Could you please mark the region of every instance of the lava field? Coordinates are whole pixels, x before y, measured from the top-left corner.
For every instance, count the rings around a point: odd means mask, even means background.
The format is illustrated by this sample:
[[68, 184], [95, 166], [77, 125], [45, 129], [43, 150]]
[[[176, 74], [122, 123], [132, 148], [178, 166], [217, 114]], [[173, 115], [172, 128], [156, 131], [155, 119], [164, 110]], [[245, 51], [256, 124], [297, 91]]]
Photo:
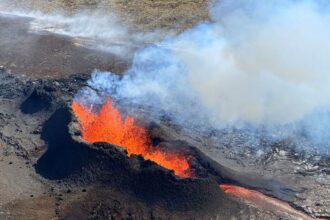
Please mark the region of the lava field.
[[[243, 126], [211, 127], [207, 125], [185, 126], [190, 119], [176, 120], [182, 115], [189, 115], [191, 109], [195, 110], [196, 104], [190, 101], [183, 111], [173, 111], [176, 101], [168, 102], [169, 93], [155, 106], [153, 102], [154, 96], [165, 94], [168, 84], [171, 91], [185, 93], [184, 81], [175, 88], [171, 85], [172, 75], [162, 81], [161, 76], [153, 76], [151, 84], [144, 84], [146, 76], [141, 77], [139, 72], [175, 71], [181, 68], [180, 63], [173, 62], [171, 53], [167, 58], [169, 48], [155, 42], [149, 48], [148, 43], [139, 41], [142, 35], [135, 38], [131, 36], [112, 43], [99, 38], [106, 46], [96, 48], [98, 41], [90, 36], [72, 36], [60, 28], [71, 28], [70, 18], [57, 26], [46, 18], [47, 28], [42, 29], [42, 18], [19, 14], [0, 13], [0, 218], [5, 220], [82, 219], [94, 220], [117, 219], [256, 219], [307, 219], [330, 219], [330, 150], [323, 150], [306, 135], [272, 139], [265, 129], [260, 132]], [[193, 27], [200, 16], [205, 20], [205, 11], [199, 11], [194, 18], [193, 24], [187, 20], [164, 26], [166, 30], [176, 28], [169, 36], [180, 35], [185, 41], [185, 34], [179, 35], [184, 30]], [[162, 25], [156, 22], [145, 24], [137, 18], [141, 25], [137, 29], [149, 30]], [[191, 123], [200, 120], [198, 113], [202, 111], [200, 106], [192, 114]], [[190, 59], [195, 53], [178, 50], [183, 59]], [[117, 10], [124, 10], [122, 1], [118, 1]], [[121, 95], [121, 91], [128, 91], [137, 96]], [[157, 1], [153, 7], [166, 7]], [[176, 10], [177, 3], [173, 4], [168, 10]], [[160, 21], [168, 23], [167, 14]], [[129, 20], [128, 25], [136, 24], [136, 20]], [[117, 53], [118, 45], [125, 53]], [[160, 91], [148, 94], [161, 86]], [[38, 23], [40, 30], [32, 29]], [[107, 51], [117, 49], [114, 54]], [[125, 45], [124, 40], [133, 43]], [[100, 77], [98, 70], [104, 71]], [[328, 149], [329, 145], [323, 144], [324, 148]], [[174, 93], [181, 97], [181, 93]]]

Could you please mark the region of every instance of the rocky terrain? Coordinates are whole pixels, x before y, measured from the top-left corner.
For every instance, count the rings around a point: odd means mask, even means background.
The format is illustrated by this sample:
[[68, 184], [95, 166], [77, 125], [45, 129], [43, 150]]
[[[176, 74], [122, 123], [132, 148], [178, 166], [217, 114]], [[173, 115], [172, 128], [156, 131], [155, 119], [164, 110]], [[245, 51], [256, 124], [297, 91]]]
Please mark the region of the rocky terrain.
[[[313, 217], [330, 218], [330, 155], [301, 150], [301, 146], [311, 144], [304, 140], [299, 143], [290, 141], [272, 142], [265, 140], [255, 147], [252, 134], [242, 131], [211, 131], [207, 135], [180, 129], [165, 119], [159, 124], [147, 127], [153, 138], [162, 141], [166, 144], [178, 144], [186, 146], [187, 151], [196, 158], [195, 164], [199, 169], [199, 178], [183, 179], [175, 177], [173, 173], [157, 165], [138, 156], [127, 157], [126, 153], [119, 147], [104, 143], [88, 144], [81, 139], [75, 126], [77, 122], [69, 107], [74, 96], [85, 84], [94, 68], [120, 73], [128, 67], [130, 60], [97, 50], [76, 44], [76, 38], [45, 32], [31, 32], [30, 25], [31, 18], [1, 15], [0, 20], [0, 193], [0, 219], [174, 219], [296, 219], [284, 213], [264, 210], [226, 194], [218, 187], [219, 183], [236, 183], [288, 202], [293, 207]], [[203, 20], [207, 20], [207, 2], [202, 0], [176, 1], [147, 0], [141, 1], [58, 1], [18, 1], [2, 2], [2, 7], [11, 7], [15, 5], [51, 13], [55, 8], [70, 13], [76, 10], [95, 8], [100, 13], [106, 13], [107, 7], [119, 14], [122, 21], [141, 30], [159, 29], [181, 31]]]
[[72, 97], [79, 88], [83, 86], [88, 75], [73, 76], [63, 80], [24, 80], [1, 70], [1, 131], [1, 184], [0, 217], [6, 219], [147, 219], [194, 219], [227, 219], [233, 217], [240, 219], [257, 219], [261, 217], [269, 219], [276, 219], [280, 216], [292, 219], [284, 214], [266, 212], [240, 202], [224, 194], [218, 187], [218, 183], [213, 178], [179, 179], [170, 172], [137, 156], [128, 158], [120, 148], [101, 143], [91, 146], [74, 137], [70, 129], [70, 123], [74, 121], [68, 105]]

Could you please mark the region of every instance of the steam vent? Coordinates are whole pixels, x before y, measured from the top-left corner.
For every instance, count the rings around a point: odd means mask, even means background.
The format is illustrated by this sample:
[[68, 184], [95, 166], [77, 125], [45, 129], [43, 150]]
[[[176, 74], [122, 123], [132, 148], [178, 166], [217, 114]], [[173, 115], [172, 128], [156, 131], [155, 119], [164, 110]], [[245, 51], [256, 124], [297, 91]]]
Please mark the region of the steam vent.
[[266, 1], [250, 0], [130, 0], [69, 0], [0, 0], [0, 220], [234, 220], [330, 220], [330, 61], [330, 2], [319, 0], [270, 0]]

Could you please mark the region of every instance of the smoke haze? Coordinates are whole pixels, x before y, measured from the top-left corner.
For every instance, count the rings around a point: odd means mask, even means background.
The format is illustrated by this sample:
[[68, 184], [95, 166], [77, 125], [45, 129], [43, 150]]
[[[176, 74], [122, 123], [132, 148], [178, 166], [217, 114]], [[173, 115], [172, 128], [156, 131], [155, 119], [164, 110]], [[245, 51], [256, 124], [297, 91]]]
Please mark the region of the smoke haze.
[[271, 129], [285, 129], [287, 134], [299, 132], [319, 141], [328, 138], [330, 97], [330, 63], [328, 59], [330, 55], [330, 19], [330, 11], [325, 1], [282, 1], [221, 1], [211, 6], [209, 11], [213, 20], [208, 23], [203, 23], [175, 37], [169, 38], [161, 43], [141, 49], [135, 54], [132, 66], [122, 78], [110, 73], [95, 71], [89, 83], [90, 87], [104, 94], [139, 105], [152, 108], [156, 118], [163, 113], [182, 126], [203, 129], [233, 127], [241, 128], [247, 126], [257, 128], [262, 126]]
[[152, 43], [160, 41], [166, 36], [174, 35], [174, 33], [167, 31], [155, 30], [151, 32], [141, 32], [125, 25], [118, 19], [116, 14], [111, 11], [104, 12], [99, 9], [89, 10], [79, 10], [70, 14], [56, 10], [47, 14], [36, 10], [26, 9], [12, 9], [6, 6], [5, 1], [0, 0], [0, 12], [8, 15], [24, 17], [31, 19], [30, 24], [30, 31], [36, 33], [48, 33], [61, 35], [69, 37], [75, 42], [77, 46], [82, 46], [93, 49], [101, 50], [118, 56], [122, 58], [128, 58], [136, 49]]
[[44, 31], [76, 38], [77, 42], [84, 46], [105, 51], [105, 52], [112, 53], [121, 57], [125, 58], [138, 48], [158, 41], [164, 38], [165, 35], [169, 35], [173, 33], [157, 30], [150, 32], [143, 32], [137, 31], [125, 26], [120, 22], [118, 20], [114, 14], [113, 15], [109, 14], [105, 16], [101, 15], [97, 12], [89, 12], [80, 12], [72, 16], [56, 15], [45, 15], [37, 16], [36, 19], [31, 22], [31, 30], [36, 32], [40, 31]]
[[158, 31], [142, 33], [125, 26], [110, 12], [105, 16], [96, 11], [81, 11], [70, 15], [58, 13], [48, 14], [32, 11], [10, 11], [9, 14], [31, 17], [30, 32], [48, 32], [68, 36], [74, 39], [77, 45], [98, 49], [126, 58], [138, 48], [146, 47], [137, 51], [134, 55], [131, 67], [120, 77], [114, 73], [99, 71], [94, 72], [87, 88], [78, 93], [77, 98], [89, 103], [100, 103], [105, 95], [149, 109], [149, 119], [156, 121], [165, 116], [184, 128], [206, 131], [214, 129], [233, 128], [259, 130], [266, 130], [273, 136], [303, 135], [313, 141], [324, 144], [329, 137], [330, 84], [330, 63], [328, 59], [330, 55], [330, 10], [327, 1], [293, 0], [266, 1], [244, 0], [223, 0], [210, 3], [210, 21], [202, 23], [193, 28], [175, 36], [173, 32]]

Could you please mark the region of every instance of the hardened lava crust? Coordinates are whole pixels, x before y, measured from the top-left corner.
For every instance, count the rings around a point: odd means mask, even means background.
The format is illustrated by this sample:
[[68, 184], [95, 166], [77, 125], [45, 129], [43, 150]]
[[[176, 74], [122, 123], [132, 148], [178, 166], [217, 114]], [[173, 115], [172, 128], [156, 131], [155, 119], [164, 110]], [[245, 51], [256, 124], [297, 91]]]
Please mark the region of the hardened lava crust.
[[[128, 157], [121, 147], [105, 143], [87, 143], [82, 140], [77, 120], [72, 113], [70, 105], [75, 94], [84, 86], [94, 68], [120, 73], [129, 65], [129, 61], [93, 50], [75, 46], [74, 39], [47, 33], [40, 34], [30, 33], [27, 26], [28, 20], [22, 18], [1, 16], [0, 43], [0, 190], [0, 219], [191, 219], [294, 219], [284, 213], [265, 211], [226, 194], [219, 188], [219, 183], [231, 183], [254, 189], [287, 202], [293, 207], [315, 217], [330, 217], [330, 157], [309, 151], [297, 151], [289, 140], [276, 143], [264, 141], [259, 146], [268, 149], [267, 153], [259, 155], [254, 146], [249, 146], [251, 135], [241, 131], [213, 131], [207, 136], [178, 128], [165, 119], [156, 125], [146, 127], [152, 138], [158, 142], [161, 147], [179, 149], [193, 158], [190, 162], [196, 173], [195, 178], [178, 178], [174, 173], [138, 156]], [[173, 3], [173, 7], [180, 7]], [[303, 142], [294, 144], [307, 144]]]
[[[273, 167], [273, 170], [264, 171], [260, 168], [250, 175], [239, 172], [240, 166], [229, 166], [229, 162], [220, 163], [213, 160], [189, 142], [189, 138], [181, 139], [175, 136], [178, 130], [168, 125], [154, 126], [149, 131], [153, 138], [157, 138], [163, 147], [178, 145], [181, 149], [194, 157], [192, 164], [196, 169], [197, 177], [184, 179], [176, 177], [173, 172], [165, 169], [150, 161], [145, 161], [141, 156], [128, 156], [122, 148], [105, 143], [88, 144], [81, 139], [76, 119], [69, 107], [73, 97], [79, 89], [85, 85], [89, 75], [80, 74], [57, 80], [32, 80], [20, 78], [2, 69], [1, 74], [1, 109], [0, 118], [2, 133], [0, 138], [1, 148], [1, 199], [1, 218], [16, 219], [26, 215], [36, 220], [41, 216], [62, 219], [100, 219], [117, 218], [148, 219], [153, 218], [164, 219], [178, 219], [209, 218], [228, 219], [231, 215], [241, 219], [258, 219], [261, 215], [268, 219], [291, 219], [289, 215], [261, 210], [225, 194], [217, 187], [221, 181], [236, 183], [247, 187], [251, 187], [275, 196], [278, 188], [278, 198], [286, 199], [295, 206], [312, 215], [326, 217], [328, 212], [327, 194], [318, 194], [315, 190], [315, 185], [329, 191], [328, 185], [318, 182], [327, 177], [326, 168], [327, 159], [323, 161], [323, 169], [316, 181], [308, 180], [313, 189], [305, 188], [303, 192], [289, 186], [291, 179], [278, 181], [282, 185], [274, 184], [277, 179], [261, 178], [261, 172], [275, 173], [278, 167]], [[269, 163], [281, 163], [278, 153], [275, 149], [269, 156]], [[298, 203], [303, 200], [312, 201], [318, 204], [307, 208]], [[300, 171], [292, 177], [306, 176], [309, 172]], [[314, 190], [315, 194], [309, 194], [308, 190]], [[11, 180], [9, 185], [5, 180]], [[248, 156], [239, 155], [243, 158]]]

